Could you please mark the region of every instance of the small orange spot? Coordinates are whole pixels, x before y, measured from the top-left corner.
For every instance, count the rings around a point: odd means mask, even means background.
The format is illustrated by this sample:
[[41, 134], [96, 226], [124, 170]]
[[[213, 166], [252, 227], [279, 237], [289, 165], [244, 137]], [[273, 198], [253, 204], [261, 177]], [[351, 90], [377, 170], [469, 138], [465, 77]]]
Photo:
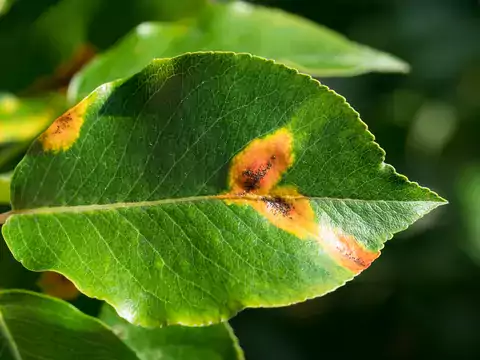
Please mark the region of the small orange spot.
[[217, 196], [229, 204], [246, 205], [250, 206], [263, 216], [275, 226], [301, 239], [314, 239], [321, 245], [322, 249], [342, 266], [355, 273], [362, 271], [366, 268], [379, 256], [380, 252], [372, 252], [366, 249], [352, 236], [341, 233], [324, 224], [319, 225], [316, 215], [308, 198], [299, 193], [294, 186], [277, 186], [282, 176], [293, 163], [293, 137], [287, 129], [282, 129], [264, 138], [254, 140], [241, 152], [233, 159], [229, 175], [230, 192]]
[[51, 151], [56, 153], [62, 151], [66, 151], [73, 145], [80, 135], [80, 131], [84, 121], [84, 115], [91, 101], [87, 98], [58, 118], [56, 119], [44, 133], [40, 135], [39, 140], [41, 143], [44, 151]]
[[66, 300], [73, 300], [77, 298], [80, 293], [79, 291], [72, 282], [62, 275], [55, 272], [48, 271], [41, 274], [40, 278], [36, 284], [41, 288], [43, 292], [51, 296]]

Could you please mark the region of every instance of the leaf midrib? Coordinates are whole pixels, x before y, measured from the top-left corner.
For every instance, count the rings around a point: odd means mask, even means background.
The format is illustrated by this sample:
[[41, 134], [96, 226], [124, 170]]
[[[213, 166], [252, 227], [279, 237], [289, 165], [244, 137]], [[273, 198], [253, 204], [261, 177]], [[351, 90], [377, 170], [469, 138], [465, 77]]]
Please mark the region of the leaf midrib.
[[[128, 202], [123, 202], [103, 204], [75, 205], [69, 206], [63, 206], [43, 207], [28, 209], [16, 209], [0, 215], [0, 224], [5, 222], [11, 215], [45, 214], [54, 213], [73, 213], [97, 211], [126, 208], [144, 207], [157, 206], [161, 205], [183, 203], [218, 200], [231, 201], [237, 201], [241, 200], [252, 201], [256, 201], [275, 200], [276, 196], [264, 195], [215, 195], [195, 196], [179, 198], [165, 199], [148, 201]], [[375, 199], [371, 200], [365, 199], [338, 198], [324, 197], [293, 196], [282, 196], [282, 199], [291, 201], [304, 200], [334, 201], [345, 202], [370, 203], [408, 203], [435, 204], [438, 206], [445, 203], [440, 200], [436, 201], [430, 200], [381, 200]]]
[[9, 348], [15, 360], [23, 360], [17, 345], [4, 319], [2, 311], [2, 309], [0, 306], [0, 332], [5, 338], [7, 342]]

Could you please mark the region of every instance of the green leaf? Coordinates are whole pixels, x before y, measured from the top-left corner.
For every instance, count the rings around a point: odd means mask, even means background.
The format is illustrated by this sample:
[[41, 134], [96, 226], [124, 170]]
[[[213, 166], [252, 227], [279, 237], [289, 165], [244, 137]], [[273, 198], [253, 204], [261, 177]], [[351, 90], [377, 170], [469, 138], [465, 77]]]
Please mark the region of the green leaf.
[[13, 4], [16, 0], [0, 0], [0, 16], [5, 15], [10, 9]]
[[371, 264], [387, 239], [445, 201], [440, 197], [397, 174], [392, 167], [383, 163], [384, 154], [355, 112], [341, 97], [311, 78], [281, 65], [245, 54], [221, 53], [197, 53], [156, 61], [134, 77], [104, 85], [56, 121], [33, 145], [15, 171], [12, 182], [12, 213], [0, 215], [0, 223], [8, 218], [2, 232], [15, 257], [33, 271], [55, 270], [72, 279], [82, 293], [106, 300], [129, 322], [147, 326], [166, 324], [204, 324], [226, 320], [243, 308], [286, 305], [324, 294], [340, 286]]
[[0, 18], [0, 77], [2, 81], [2, 90], [15, 92], [27, 90], [35, 93], [60, 88], [67, 85], [71, 77], [77, 71], [90, 59], [95, 51], [107, 48], [138, 24], [145, 21], [171, 20], [194, 15], [205, 5], [206, 0], [183, 0], [167, 1], [137, 0], [35, 0], [34, 2], [20, 1], [12, 7], [11, 11]]
[[106, 327], [96, 319], [85, 315], [69, 304], [52, 298], [28, 292], [12, 290], [14, 291], [0, 291], [0, 359], [5, 360], [38, 359], [60, 360], [71, 359], [119, 359], [132, 360], [137, 359], [133, 352]]
[[0, 204], [9, 204], [10, 202], [10, 191], [11, 173], [6, 173], [8, 174], [0, 174]]
[[273, 59], [316, 76], [350, 76], [372, 71], [391, 72], [408, 72], [408, 65], [393, 56], [350, 41], [343, 36], [303, 18], [275, 9], [271, 9], [242, 2], [234, 2], [227, 4], [218, 4], [207, 8], [199, 18], [190, 22], [166, 23], [145, 23], [140, 25], [121, 42], [86, 66], [74, 79], [69, 88], [69, 100], [78, 101], [98, 86], [106, 82], [132, 75], [142, 69], [154, 58], [166, 58], [192, 51], [209, 50], [220, 50], [246, 52]]
[[60, 114], [66, 110], [65, 97], [59, 94], [50, 94], [34, 98], [20, 98], [8, 93], [0, 93], [0, 144], [26, 141], [30, 141], [46, 129]]
[[201, 327], [170, 326], [162, 328], [150, 329], [135, 326], [120, 318], [110, 306], [104, 306], [101, 313], [100, 318], [106, 324], [129, 346], [136, 352], [139, 359], [144, 360], [237, 360], [244, 359], [243, 353], [238, 344], [238, 341], [228, 323], [223, 323], [216, 325]]

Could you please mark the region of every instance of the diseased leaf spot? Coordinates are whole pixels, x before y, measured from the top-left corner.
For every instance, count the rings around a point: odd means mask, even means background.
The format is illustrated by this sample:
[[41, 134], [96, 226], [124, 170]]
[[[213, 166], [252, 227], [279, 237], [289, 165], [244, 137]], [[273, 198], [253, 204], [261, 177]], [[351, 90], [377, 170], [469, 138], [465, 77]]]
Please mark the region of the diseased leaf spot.
[[87, 98], [70, 110], [55, 120], [45, 132], [40, 136], [39, 140], [41, 143], [44, 151], [50, 151], [55, 153], [68, 150], [76, 141], [80, 135], [80, 131], [84, 121], [84, 117], [86, 110], [91, 102], [90, 98]]
[[326, 225], [320, 225], [318, 228], [318, 239], [321, 239], [325, 249], [333, 256], [337, 257], [340, 264], [354, 272], [359, 272], [369, 267], [374, 260], [380, 255], [379, 251], [372, 252], [362, 247], [353, 236], [344, 234], [338, 229], [334, 229], [330, 226]]
[[267, 209], [275, 215], [275, 216], [280, 215], [284, 217], [292, 218], [291, 212], [295, 209], [292, 203], [289, 202], [285, 199], [279, 196], [276, 196], [272, 198], [266, 197], [265, 196], [260, 199], [266, 204]]
[[281, 129], [276, 132], [261, 139], [254, 140], [240, 153], [233, 160], [231, 169], [229, 182], [232, 193], [241, 194], [255, 194], [259, 195], [266, 194], [276, 185], [281, 178], [282, 174], [290, 167], [293, 162], [292, 149], [292, 137], [290, 132], [286, 129]]
[[277, 227], [294, 235], [302, 239], [311, 238], [315, 231], [316, 226], [315, 218], [315, 214], [308, 199], [300, 194], [294, 187], [288, 186], [280, 186], [273, 189], [269, 195], [261, 196], [260, 199], [256, 198], [250, 198], [245, 202], [251, 206]]
[[229, 175], [230, 192], [221, 196], [227, 203], [250, 206], [275, 226], [301, 239], [315, 239], [321, 246], [323, 251], [327, 253], [341, 265], [356, 273], [365, 269], [379, 256], [379, 252], [372, 252], [366, 249], [351, 235], [347, 235], [327, 224], [319, 224], [317, 217], [308, 198], [299, 193], [296, 187], [287, 185], [278, 185], [283, 175], [293, 163], [293, 135], [286, 129], [281, 129], [263, 138], [253, 140], [248, 146], [233, 159]]

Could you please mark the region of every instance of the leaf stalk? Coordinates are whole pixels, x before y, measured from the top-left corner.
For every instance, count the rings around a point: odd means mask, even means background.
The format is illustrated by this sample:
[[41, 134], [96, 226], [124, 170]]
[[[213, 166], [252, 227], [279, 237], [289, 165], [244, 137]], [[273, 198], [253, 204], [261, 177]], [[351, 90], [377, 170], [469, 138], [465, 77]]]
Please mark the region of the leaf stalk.
[[0, 225], [5, 224], [7, 220], [13, 213], [12, 211], [10, 211], [0, 214]]

